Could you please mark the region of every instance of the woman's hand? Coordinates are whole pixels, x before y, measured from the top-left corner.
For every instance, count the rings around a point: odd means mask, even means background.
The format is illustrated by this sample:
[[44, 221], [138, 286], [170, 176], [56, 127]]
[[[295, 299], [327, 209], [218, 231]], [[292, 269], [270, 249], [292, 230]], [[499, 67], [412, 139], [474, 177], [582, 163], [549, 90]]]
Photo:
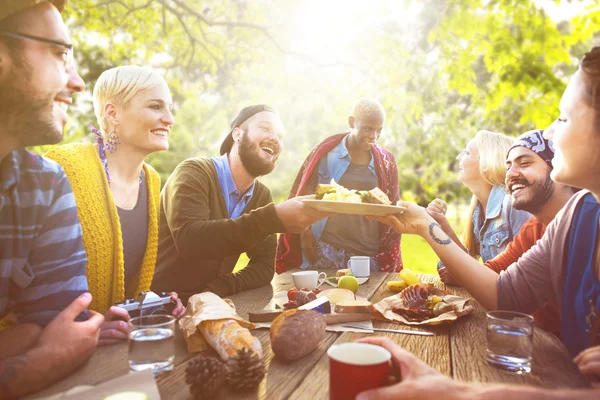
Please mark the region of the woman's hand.
[[172, 316], [173, 316], [178, 319], [182, 318], [185, 315], [186, 309], [183, 305], [176, 292], [171, 292], [170, 295], [171, 296], [171, 300], [176, 302], [176, 305], [172, 312]]
[[597, 382], [594, 386], [600, 386], [600, 382], [597, 381], [600, 380], [600, 346], [594, 346], [584, 350], [575, 357], [573, 361], [577, 365], [579, 369], [582, 374], [596, 378]]
[[442, 200], [437, 198], [430, 202], [426, 209], [427, 213], [441, 226], [444, 231], [450, 226], [449, 222], [446, 217], [447, 208], [447, 204]]
[[100, 327], [100, 334], [98, 342], [98, 346], [101, 346], [115, 344], [127, 340], [130, 329], [129, 323], [130, 319], [128, 311], [120, 307], [112, 306], [104, 315], [104, 321]]
[[424, 208], [410, 202], [398, 201], [397, 205], [408, 209], [401, 214], [385, 216], [367, 216], [368, 219], [375, 220], [379, 222], [390, 226], [399, 233], [410, 234], [417, 234], [423, 236], [427, 233], [431, 223], [435, 223], [435, 220], [430, 216], [428, 214]]
[[448, 270], [446, 267], [439, 269], [438, 274], [439, 272], [440, 279], [444, 284], [448, 285], [459, 286], [459, 283], [454, 279], [452, 275]]

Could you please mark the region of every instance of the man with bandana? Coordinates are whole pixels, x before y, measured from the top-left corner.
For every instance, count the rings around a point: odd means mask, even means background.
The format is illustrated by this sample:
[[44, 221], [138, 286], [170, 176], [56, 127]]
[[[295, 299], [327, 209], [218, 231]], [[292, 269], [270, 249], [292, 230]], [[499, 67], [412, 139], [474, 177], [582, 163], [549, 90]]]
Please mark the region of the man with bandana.
[[[231, 129], [221, 146], [221, 157], [206, 158], [202, 157], [185, 160], [176, 168], [167, 181], [161, 195], [159, 239], [157, 266], [152, 286], [154, 291], [176, 291], [184, 302], [193, 294], [204, 291], [211, 291], [220, 296], [227, 296], [235, 293], [269, 284], [273, 277], [276, 246], [276, 232], [302, 232], [313, 223], [330, 215], [309, 208], [295, 198], [277, 205], [273, 204], [270, 190], [255, 178], [271, 173], [283, 148], [284, 128], [276, 110], [268, 105], [254, 105], [242, 109], [231, 125]], [[246, 267], [234, 275], [233, 270], [240, 255], [245, 251], [250, 259]]]
[[71, 40], [60, 13], [65, 5], [66, 0], [0, 0], [0, 113], [3, 123], [0, 138], [0, 293], [0, 330], [0, 398], [16, 398], [41, 389], [69, 374], [86, 361], [95, 350], [103, 315], [84, 312], [91, 300], [85, 275], [87, 260], [83, 246], [81, 228], [71, 187], [62, 168], [54, 162], [25, 150], [26, 146], [58, 143], [62, 140], [67, 108], [72, 102], [72, 93], [83, 91], [84, 85], [73, 65]]
[[[506, 187], [511, 197], [512, 206], [518, 210], [524, 210], [534, 215], [523, 224], [519, 233], [503, 252], [491, 260], [487, 261], [484, 265], [498, 273], [506, 269], [517, 260], [543, 236], [547, 226], [568, 201], [574, 192], [573, 188], [554, 182], [550, 177], [554, 152], [551, 142], [544, 138], [542, 130], [534, 130], [522, 134], [508, 151], [506, 159]], [[556, 303], [548, 303], [543, 307], [533, 314], [537, 325], [560, 336], [560, 315]], [[446, 220], [443, 216], [444, 211], [438, 199], [428, 206], [428, 213], [437, 220], [441, 221]], [[447, 284], [455, 284], [454, 280], [446, 268], [442, 268], [439, 272], [442, 280]]]

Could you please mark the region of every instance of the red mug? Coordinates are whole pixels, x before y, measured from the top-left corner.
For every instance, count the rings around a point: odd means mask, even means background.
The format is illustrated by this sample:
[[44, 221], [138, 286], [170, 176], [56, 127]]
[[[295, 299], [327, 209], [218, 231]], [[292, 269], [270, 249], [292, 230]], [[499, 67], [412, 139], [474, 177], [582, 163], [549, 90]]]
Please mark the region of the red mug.
[[389, 351], [382, 347], [375, 345], [363, 343], [343, 343], [330, 346], [327, 352], [329, 359], [329, 396], [330, 400], [353, 400], [360, 393], [367, 390], [387, 385], [390, 366], [391, 355]]

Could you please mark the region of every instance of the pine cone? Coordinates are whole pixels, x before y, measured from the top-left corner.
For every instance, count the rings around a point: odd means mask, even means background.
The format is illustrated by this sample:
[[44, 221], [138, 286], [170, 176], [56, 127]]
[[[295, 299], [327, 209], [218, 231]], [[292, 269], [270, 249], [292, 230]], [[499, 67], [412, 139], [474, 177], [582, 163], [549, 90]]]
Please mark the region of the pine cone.
[[253, 351], [245, 348], [237, 351], [237, 355], [229, 360], [226, 365], [228, 373], [227, 378], [228, 385], [231, 385], [232, 389], [240, 391], [252, 389], [259, 385], [265, 375], [265, 366], [262, 357], [261, 357]]
[[190, 391], [196, 400], [204, 399], [210, 399], [216, 397], [226, 381], [226, 367], [219, 357], [207, 355], [196, 357], [196, 358], [190, 361], [186, 369], [186, 381], [190, 385]]

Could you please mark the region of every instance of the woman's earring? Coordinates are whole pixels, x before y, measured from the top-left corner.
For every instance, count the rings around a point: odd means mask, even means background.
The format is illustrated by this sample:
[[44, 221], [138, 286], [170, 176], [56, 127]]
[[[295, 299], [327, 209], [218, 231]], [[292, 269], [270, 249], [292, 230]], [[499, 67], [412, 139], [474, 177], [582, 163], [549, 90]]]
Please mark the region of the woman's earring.
[[108, 137], [106, 146], [108, 150], [108, 151], [112, 153], [116, 151], [118, 143], [119, 145], [120, 143], [119, 138], [115, 127]]

